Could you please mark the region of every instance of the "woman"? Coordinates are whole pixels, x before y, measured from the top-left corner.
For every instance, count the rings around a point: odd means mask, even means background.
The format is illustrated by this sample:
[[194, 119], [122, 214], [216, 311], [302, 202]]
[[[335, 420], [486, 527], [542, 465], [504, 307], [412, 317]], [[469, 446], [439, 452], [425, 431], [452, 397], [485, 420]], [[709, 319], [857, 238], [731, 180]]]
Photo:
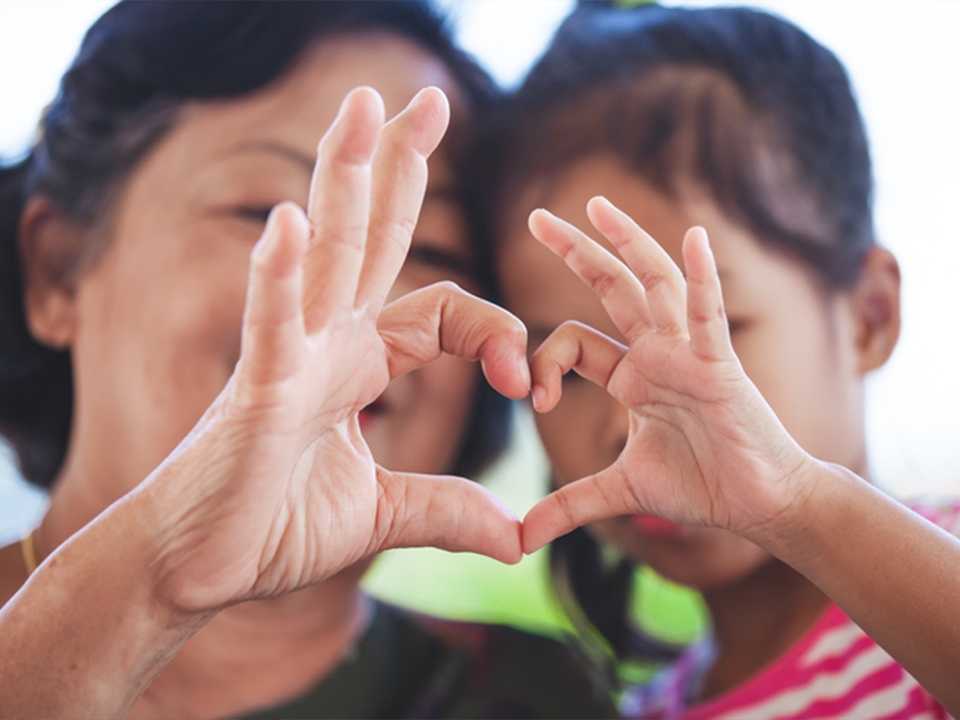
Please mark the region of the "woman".
[[[481, 488], [464, 480], [412, 473], [475, 472], [503, 445], [503, 406], [478, 385], [478, 373], [444, 353], [480, 360], [493, 387], [512, 398], [528, 392], [524, 330], [514, 318], [442, 279], [482, 292], [488, 289], [483, 248], [472, 242], [460, 203], [454, 143], [439, 147], [450, 111], [461, 121], [489, 99], [483, 74], [454, 48], [438, 18], [418, 3], [228, 4], [120, 3], [93, 25], [43, 122], [38, 143], [24, 161], [3, 174], [4, 320], [3, 428], [28, 479], [51, 488], [50, 510], [33, 536], [1, 551], [4, 716], [194, 716], [597, 715], [607, 711], [584, 672], [561, 646], [511, 631], [422, 622], [364, 599], [357, 583], [374, 552], [419, 543], [480, 552], [510, 563], [520, 558], [518, 523]], [[312, 171], [316, 137], [330, 122]], [[54, 693], [39, 678], [56, 677]]]

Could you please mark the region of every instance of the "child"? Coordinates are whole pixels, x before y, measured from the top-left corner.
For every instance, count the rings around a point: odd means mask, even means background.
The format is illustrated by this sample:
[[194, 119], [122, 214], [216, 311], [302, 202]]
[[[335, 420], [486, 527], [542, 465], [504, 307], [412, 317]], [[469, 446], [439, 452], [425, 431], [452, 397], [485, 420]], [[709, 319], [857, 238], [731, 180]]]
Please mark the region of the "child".
[[[957, 542], [870, 487], [864, 431], [864, 377], [888, 360], [899, 335], [899, 270], [894, 256], [876, 244], [872, 216], [872, 170], [864, 128], [846, 73], [832, 53], [783, 19], [747, 9], [613, 9], [585, 4], [568, 19], [515, 98], [503, 155], [500, 273], [508, 305], [528, 326], [532, 348], [533, 406], [559, 489], [532, 509], [523, 523], [527, 553], [589, 522], [553, 549], [584, 615], [621, 655], [632, 654], [624, 601], [596, 602], [604, 584], [577, 582], [586, 548], [599, 564], [598, 542], [702, 593], [711, 618], [711, 642], [689, 649], [649, 685], [625, 688], [620, 710], [633, 717], [943, 717], [959, 700], [954, 677], [960, 637], [948, 599], [959, 583], [947, 570]], [[960, 531], [957, 506], [921, 510], [948, 531]], [[539, 245], [527, 239], [526, 212], [547, 206], [573, 225], [539, 209], [528, 218]], [[897, 560], [908, 537], [914, 551], [910, 566]], [[573, 368], [579, 377], [561, 390], [561, 376]], [[577, 230], [592, 225], [603, 246]]]

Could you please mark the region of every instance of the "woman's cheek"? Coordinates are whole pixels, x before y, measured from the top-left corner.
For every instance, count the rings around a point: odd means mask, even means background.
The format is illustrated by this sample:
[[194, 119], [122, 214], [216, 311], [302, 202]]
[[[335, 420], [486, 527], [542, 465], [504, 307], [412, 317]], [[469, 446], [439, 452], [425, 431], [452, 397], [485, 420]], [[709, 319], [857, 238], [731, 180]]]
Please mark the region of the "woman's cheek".
[[475, 383], [479, 380], [479, 366], [444, 354], [434, 362], [406, 378], [411, 384], [411, 420], [398, 429], [397, 443], [393, 444], [403, 465], [420, 472], [444, 473], [451, 469], [464, 437], [473, 403]]

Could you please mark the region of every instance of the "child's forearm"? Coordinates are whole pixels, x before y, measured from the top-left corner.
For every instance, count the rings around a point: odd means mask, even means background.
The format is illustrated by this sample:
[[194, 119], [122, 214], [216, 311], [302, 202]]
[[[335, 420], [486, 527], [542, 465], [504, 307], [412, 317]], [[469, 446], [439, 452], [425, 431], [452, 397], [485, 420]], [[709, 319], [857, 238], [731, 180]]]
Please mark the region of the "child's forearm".
[[843, 467], [816, 462], [807, 481], [809, 490], [802, 505], [763, 531], [755, 540], [810, 579], [846, 611], [876, 642], [889, 652], [955, 716], [960, 716], [960, 548], [960, 541], [889, 497]]
[[204, 623], [208, 616], [190, 615], [175, 610], [158, 599], [154, 591], [151, 541], [135, 499], [127, 497], [87, 525], [54, 552], [0, 611], [0, 707], [3, 718], [68, 718], [82, 717], [124, 718], [139, 694], [186, 640]]

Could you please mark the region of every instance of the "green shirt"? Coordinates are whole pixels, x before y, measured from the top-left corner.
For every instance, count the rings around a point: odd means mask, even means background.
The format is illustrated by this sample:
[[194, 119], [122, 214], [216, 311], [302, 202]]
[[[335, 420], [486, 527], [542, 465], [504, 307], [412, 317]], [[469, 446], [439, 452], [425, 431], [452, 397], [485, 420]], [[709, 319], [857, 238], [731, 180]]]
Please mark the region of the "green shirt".
[[606, 718], [616, 714], [609, 695], [585, 659], [571, 645], [503, 626], [450, 622], [413, 614], [382, 603], [375, 603], [370, 624], [348, 657], [316, 686], [293, 702], [244, 716], [246, 720], [309, 718]]

